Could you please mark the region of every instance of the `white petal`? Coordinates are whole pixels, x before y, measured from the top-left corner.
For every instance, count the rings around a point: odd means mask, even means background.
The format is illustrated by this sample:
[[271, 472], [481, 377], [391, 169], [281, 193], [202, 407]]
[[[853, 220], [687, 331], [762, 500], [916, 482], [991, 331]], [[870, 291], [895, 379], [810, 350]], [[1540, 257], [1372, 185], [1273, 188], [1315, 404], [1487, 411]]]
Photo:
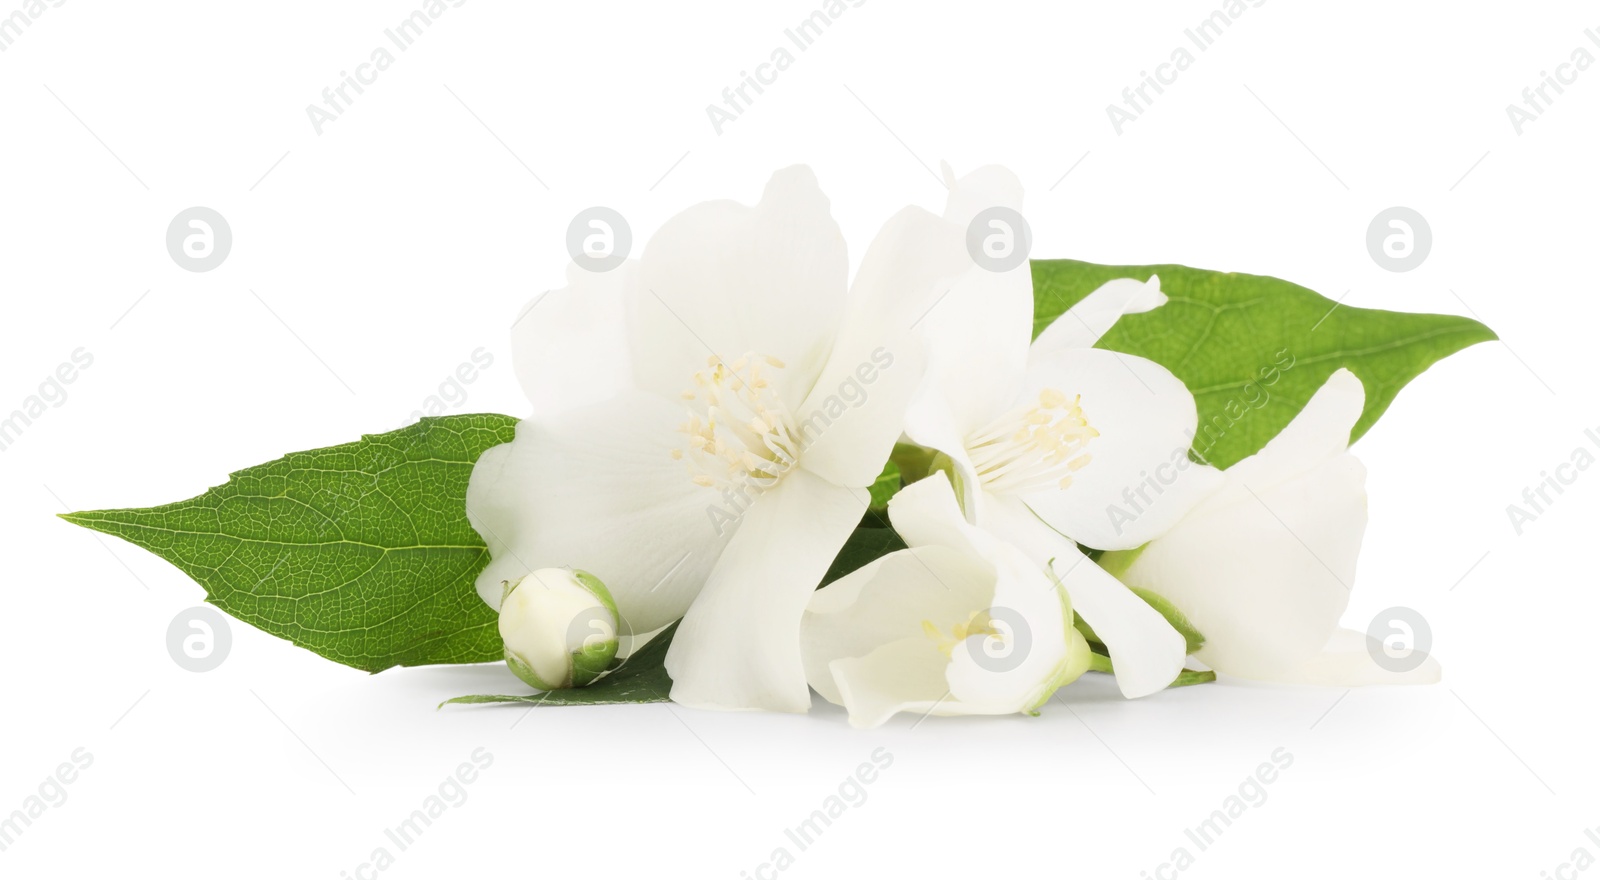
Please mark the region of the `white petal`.
[[1442, 675], [1442, 668], [1436, 659], [1424, 653], [1401, 658], [1413, 669], [1391, 670], [1379, 665], [1368, 650], [1366, 634], [1340, 627], [1320, 653], [1274, 680], [1281, 683], [1302, 684], [1332, 687], [1353, 687], [1375, 685], [1417, 685], [1438, 683]]
[[692, 373], [705, 367], [708, 356], [714, 353], [730, 363], [749, 353], [775, 357], [786, 365], [769, 376], [782, 399], [793, 407], [809, 392], [827, 358], [845, 312], [848, 271], [846, 244], [810, 169], [797, 165], [774, 174], [755, 208], [730, 201], [707, 202], [690, 208], [667, 221], [646, 245], [641, 260], [641, 287], [630, 302], [630, 333], [633, 341], [635, 378], [640, 386], [673, 398], [690, 387]]
[[1104, 284], [1066, 311], [1041, 332], [1033, 344], [1031, 355], [1035, 359], [1063, 349], [1092, 347], [1123, 315], [1146, 312], [1165, 304], [1167, 299], [1160, 289], [1159, 278], [1153, 274], [1147, 281], [1141, 282], [1131, 278], [1115, 279]]
[[996, 635], [973, 635], [954, 648], [946, 675], [952, 697], [966, 714], [1003, 714], [1026, 711], [1038, 703], [1067, 659], [1072, 612], [1059, 587], [1027, 558], [1010, 545], [1002, 545], [997, 557], [994, 597], [986, 611]]
[[925, 380], [918, 389], [906, 414], [905, 435], [912, 442], [944, 454], [950, 461], [950, 477], [960, 502], [960, 507], [970, 522], [980, 522], [985, 497], [977, 471], [965, 446], [964, 439], [973, 429], [957, 425], [955, 413], [942, 396], [944, 389], [939, 382]]
[[980, 532], [964, 519], [948, 476], [941, 472], [935, 472], [926, 478], [903, 488], [891, 498], [888, 507], [891, 523], [909, 547], [940, 546], [952, 547], [971, 555], [979, 553], [972, 541]]
[[923, 375], [925, 353], [912, 328], [956, 278], [973, 265], [959, 229], [919, 208], [906, 208], [889, 220], [867, 251], [851, 289], [849, 311], [830, 360], [805, 403], [795, 410], [795, 416], [810, 426], [803, 466], [840, 485], [867, 486], [875, 479], [901, 431], [907, 407]]
[[1240, 677], [1275, 680], [1311, 660], [1327, 643], [1348, 603], [1366, 520], [1365, 469], [1355, 457], [1344, 453], [1287, 482], [1260, 489], [1242, 488], [1238, 502], [1200, 510], [1145, 548], [1123, 577], [1127, 583], [1151, 589], [1172, 601], [1207, 639], [1198, 657], [1215, 671]]
[[[1361, 380], [1348, 370], [1341, 368], [1332, 374], [1289, 424], [1259, 452], [1228, 468], [1232, 493], [1241, 485], [1247, 485], [1258, 493], [1303, 474], [1332, 458], [1344, 454], [1349, 444], [1349, 435], [1364, 409], [1365, 394]], [[1216, 503], [1230, 503], [1234, 499], [1230, 496], [1217, 498]]]
[[[847, 706], [857, 726], [874, 726], [899, 710], [948, 714], [999, 714], [1025, 711], [1036, 703], [1066, 661], [1070, 610], [1061, 594], [1037, 566], [1010, 545], [965, 522], [945, 474], [939, 473], [902, 490], [891, 504], [891, 520], [912, 546], [875, 562], [816, 593], [806, 613], [803, 641], [808, 678], [824, 697]], [[981, 618], [998, 632], [979, 633], [955, 642], [957, 629]]]
[[838, 703], [847, 707], [852, 726], [865, 729], [880, 726], [899, 711], [920, 714], [967, 714], [950, 697], [945, 672], [949, 662], [930, 639], [910, 638], [884, 644], [862, 657], [844, 657], [831, 662], [829, 669], [840, 695]]
[[[927, 640], [922, 624], [925, 619], [944, 632], [965, 621], [972, 610], [987, 607], [993, 599], [994, 571], [984, 560], [945, 546], [923, 546], [891, 553], [817, 591], [809, 600], [802, 628], [802, 653], [808, 682], [828, 701], [845, 706], [832, 666], [839, 659], [866, 657], [878, 648], [904, 639]], [[940, 656], [937, 674], [941, 686], [929, 699], [942, 697], [945, 660]]]
[[1110, 652], [1119, 689], [1128, 698], [1141, 697], [1165, 689], [1182, 671], [1186, 655], [1186, 641], [1157, 611], [1079, 551], [1074, 542], [1049, 527], [1016, 499], [996, 498], [986, 507], [988, 527], [1014, 544], [1042, 569], [1050, 569], [1069, 593], [1073, 609], [1092, 627]]
[[933, 445], [919, 438], [924, 421], [941, 417], [944, 412], [963, 437], [1003, 413], [1010, 401], [1004, 391], [1016, 388], [1025, 373], [1033, 308], [1031, 277], [1026, 263], [1008, 272], [992, 272], [975, 266], [950, 284], [946, 291], [917, 324], [916, 331], [925, 351], [924, 387], [907, 417], [907, 434], [924, 445]]
[[754, 502], [679, 628], [666, 657], [666, 668], [673, 681], [672, 699], [687, 706], [730, 710], [755, 709], [805, 713], [810, 702], [800, 651], [800, 624], [809, 598], [866, 510], [870, 500], [866, 492], [838, 486], [797, 469]]
[[[1032, 328], [1033, 290], [1030, 266], [1026, 261], [1009, 271], [996, 272], [974, 265], [953, 281], [926, 313], [917, 319], [915, 328], [927, 357], [924, 378], [906, 416], [905, 433], [917, 443], [963, 459], [961, 439], [999, 415], [1010, 401], [995, 390], [1015, 388], [1024, 373]], [[978, 213], [991, 207], [1022, 208], [1022, 186], [1013, 173], [998, 166], [986, 166], [959, 179], [944, 165], [949, 194], [943, 219], [962, 235]]]
[[978, 637], [952, 651], [949, 678], [953, 697], [975, 714], [1023, 711], [1066, 656], [1071, 612], [1042, 566], [1012, 542], [1009, 534], [971, 525], [961, 514], [947, 476], [942, 471], [903, 489], [890, 501], [889, 515], [896, 530], [912, 549], [937, 546], [951, 548], [966, 557], [985, 560], [993, 572], [992, 597], [986, 605], [971, 607], [967, 611], [984, 610], [1003, 622], [1009, 620], [1022, 630], [1020, 644], [1005, 643], [1005, 650], [1024, 650], [1021, 656], [1006, 655], [1001, 663], [978, 661], [987, 648], [1001, 644]]
[[567, 269], [568, 286], [536, 296], [518, 317], [511, 330], [513, 358], [516, 374], [537, 415], [550, 415], [574, 407], [601, 402], [631, 387], [632, 375], [627, 354], [627, 334], [625, 318], [625, 292], [636, 282], [638, 263], [631, 260], [609, 272], [593, 273], [571, 264]]
[[961, 229], [963, 233], [977, 214], [992, 207], [1003, 207], [1021, 211], [1024, 192], [1021, 182], [1014, 173], [1002, 166], [995, 165], [983, 166], [957, 179], [948, 164], [940, 163], [948, 193], [943, 218]]
[[1107, 550], [1129, 549], [1142, 545], [1169, 529], [1223, 482], [1218, 470], [1189, 461], [1188, 454], [1197, 423], [1196, 404], [1184, 384], [1160, 365], [1140, 357], [1095, 349], [1067, 349], [1042, 357], [1029, 368], [1024, 399], [1036, 398], [1040, 389], [1053, 388], [1071, 397], [1079, 395], [1086, 420], [1100, 434], [1088, 443], [1089, 464], [1073, 474], [1069, 488], [1030, 492], [1025, 499], [1034, 512], [1057, 530], [1090, 547]]
[[553, 420], [529, 419], [519, 423], [515, 442], [490, 449], [475, 466], [467, 491], [467, 517], [489, 545], [493, 561], [477, 580], [478, 592], [491, 607], [500, 608], [502, 583], [541, 568], [570, 566], [588, 570], [606, 584], [616, 601], [625, 632], [647, 633], [684, 614], [731, 534], [718, 535], [706, 508], [721, 501], [714, 491], [694, 485], [683, 465], [669, 455], [684, 439], [670, 427], [683, 417], [677, 406], [651, 394], [632, 392], [606, 403], [570, 411]]

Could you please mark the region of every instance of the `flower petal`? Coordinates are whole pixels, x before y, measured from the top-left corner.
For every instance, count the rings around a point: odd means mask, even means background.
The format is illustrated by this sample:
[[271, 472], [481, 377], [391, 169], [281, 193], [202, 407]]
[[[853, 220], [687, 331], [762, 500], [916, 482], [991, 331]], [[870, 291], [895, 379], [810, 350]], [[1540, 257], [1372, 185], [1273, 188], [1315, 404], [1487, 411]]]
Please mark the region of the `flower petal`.
[[984, 611], [993, 634], [973, 634], [952, 649], [946, 677], [951, 695], [964, 714], [1005, 714], [1028, 711], [1050, 694], [1056, 684], [1055, 678], [1067, 660], [1071, 611], [1059, 588], [1028, 561], [1019, 557], [1010, 564], [998, 566], [994, 600]]
[[963, 437], [1002, 414], [1009, 401], [997, 389], [1013, 389], [1021, 382], [1027, 361], [1032, 305], [1031, 281], [1025, 263], [1020, 269], [998, 273], [975, 267], [952, 282], [947, 291], [919, 322], [916, 329], [925, 354], [924, 386], [907, 416], [907, 434], [925, 446], [933, 444], [918, 438], [924, 421], [942, 414], [928, 412], [930, 406], [949, 412], [949, 419]]
[[803, 466], [839, 485], [867, 486], [875, 479], [903, 428], [905, 411], [924, 374], [924, 350], [912, 327], [936, 303], [940, 294], [973, 265], [959, 229], [919, 208], [906, 208], [889, 220], [866, 252], [851, 289], [849, 311], [832, 354], [810, 395], [794, 413], [808, 428]]
[[690, 387], [691, 378], [713, 354], [730, 363], [749, 353], [777, 358], [785, 366], [769, 375], [781, 398], [792, 408], [809, 392], [827, 358], [846, 310], [848, 267], [845, 242], [809, 167], [795, 166], [775, 173], [755, 207], [726, 200], [698, 204], [669, 219], [651, 238], [641, 257], [641, 289], [631, 295], [629, 321], [637, 385], [673, 399]]
[[511, 328], [514, 370], [537, 415], [545, 415], [609, 399], [632, 387], [632, 372], [628, 361], [625, 315], [625, 294], [637, 281], [638, 262], [629, 261], [609, 272], [593, 273], [569, 263], [566, 287], [545, 292], [528, 303]]
[[1158, 276], [1153, 275], [1145, 282], [1129, 278], [1109, 280], [1066, 311], [1041, 332], [1033, 344], [1030, 361], [1064, 349], [1092, 347], [1123, 315], [1146, 312], [1165, 304], [1168, 298], [1161, 291]]
[[1354, 687], [1374, 685], [1420, 685], [1437, 683], [1442, 678], [1442, 668], [1436, 659], [1424, 653], [1406, 656], [1407, 665], [1416, 664], [1413, 668], [1397, 671], [1380, 666], [1369, 651], [1366, 634], [1343, 628], [1336, 630], [1322, 652], [1275, 680], [1283, 683], [1338, 687]]
[[1346, 452], [1351, 431], [1364, 410], [1364, 388], [1360, 379], [1347, 369], [1341, 368], [1331, 375], [1289, 424], [1258, 453], [1238, 462], [1228, 469], [1229, 485], [1227, 494], [1219, 493], [1215, 503], [1230, 504], [1239, 497], [1240, 486], [1246, 486], [1258, 493], [1301, 475]]
[[948, 193], [943, 219], [964, 231], [980, 212], [995, 207], [1004, 207], [1020, 211], [1023, 203], [1024, 189], [1018, 177], [1007, 168], [997, 165], [983, 166], [957, 179], [949, 164], [941, 162], [941, 171]]
[[[917, 323], [917, 333], [926, 355], [925, 374], [906, 415], [906, 433], [913, 441], [956, 458], [966, 502], [977, 502], [962, 439], [1001, 415], [1010, 401], [996, 389], [1013, 389], [1023, 380], [1034, 313], [1034, 278], [1027, 262], [1001, 273], [974, 265], [955, 278]], [[951, 189], [943, 220], [964, 232], [978, 212], [997, 205], [1018, 210], [1022, 205], [1022, 185], [1010, 171], [989, 165], [957, 181], [944, 165]], [[975, 514], [968, 503], [968, 515]]]
[[[1072, 607], [1043, 568], [1015, 545], [1007, 532], [971, 525], [961, 514], [947, 476], [942, 471], [901, 490], [890, 502], [890, 521], [912, 549], [948, 547], [969, 558], [984, 560], [992, 571], [992, 593], [985, 605], [970, 605], [982, 596], [969, 597], [967, 612], [984, 611], [999, 629], [1013, 630], [1000, 639], [974, 635], [952, 650], [948, 677], [952, 696], [967, 708], [962, 713], [981, 714], [1024, 711], [1066, 658]], [[948, 592], [961, 593], [957, 587], [945, 584]]]
[[963, 440], [972, 429], [958, 426], [954, 413], [943, 397], [944, 389], [938, 381], [925, 381], [918, 389], [906, 414], [905, 435], [913, 442], [942, 454], [949, 459], [949, 478], [959, 499], [960, 507], [970, 523], [982, 522], [985, 495], [980, 478]]
[[890, 499], [888, 510], [894, 528], [909, 547], [934, 546], [950, 547], [970, 556], [983, 556], [983, 550], [994, 542], [994, 538], [969, 523], [962, 513], [948, 475], [942, 472], [935, 472], [924, 479], [903, 488]]
[[[919, 317], [916, 328], [926, 351], [927, 371], [923, 382], [936, 385], [962, 433], [984, 426], [1007, 401], [995, 399], [994, 389], [1015, 387], [1026, 367], [1034, 303], [1031, 271], [1027, 260], [1011, 270], [995, 271], [973, 264], [952, 281], [927, 312]], [[943, 220], [965, 239], [967, 227], [985, 209], [1000, 207], [1021, 211], [1023, 187], [1013, 173], [999, 166], [985, 166], [959, 179], [951, 179]], [[954, 178], [948, 166], [943, 166], [948, 178]]]
[[705, 510], [719, 499], [713, 491], [694, 485], [682, 464], [669, 456], [683, 438], [670, 428], [682, 417], [678, 407], [654, 395], [633, 391], [605, 403], [566, 412], [559, 419], [529, 419], [519, 423], [515, 441], [488, 450], [475, 466], [467, 491], [467, 514], [473, 526], [488, 543], [493, 560], [477, 580], [478, 592], [491, 607], [500, 608], [501, 586], [539, 568], [573, 566], [590, 571], [608, 587], [616, 601], [625, 633], [647, 633], [681, 616], [691, 603], [732, 532], [720, 536]]
[[1111, 654], [1118, 687], [1126, 698], [1138, 698], [1165, 689], [1182, 671], [1186, 655], [1186, 640], [1159, 613], [1110, 574], [1082, 554], [1074, 542], [1049, 527], [1016, 499], [994, 498], [986, 508], [989, 527], [1028, 555], [1037, 566], [1052, 572], [1071, 597], [1072, 608], [1094, 629]]
[[1126, 583], [1151, 589], [1174, 603], [1207, 639], [1197, 657], [1217, 672], [1246, 678], [1278, 680], [1310, 662], [1328, 641], [1348, 603], [1366, 520], [1365, 469], [1355, 457], [1344, 453], [1289, 481], [1258, 489], [1245, 487], [1236, 503], [1201, 509], [1145, 548], [1123, 576]]
[[868, 729], [880, 726], [897, 713], [908, 712], [923, 714], [967, 714], [951, 699], [945, 675], [949, 662], [930, 639], [917, 637], [887, 643], [860, 657], [844, 657], [833, 661], [828, 667], [841, 698], [835, 701], [848, 709], [851, 726]]
[[666, 657], [666, 669], [673, 680], [672, 699], [687, 706], [733, 710], [754, 709], [805, 713], [810, 702], [800, 651], [800, 626], [808, 599], [871, 502], [867, 492], [834, 485], [798, 468], [753, 503], [679, 628]]
[[[905, 433], [916, 443], [965, 459], [960, 441], [1001, 414], [1010, 400], [995, 390], [1017, 387], [1026, 368], [1033, 311], [1033, 287], [1030, 265], [1024, 260], [1018, 267], [998, 273], [974, 264], [954, 280], [917, 323], [915, 328], [927, 357], [923, 381], [906, 414]], [[1023, 190], [1014, 175], [999, 166], [984, 167], [956, 181], [945, 165], [951, 191], [943, 220], [964, 233], [978, 212], [995, 206], [1020, 210]]]
[[[802, 655], [809, 684], [830, 702], [846, 706], [832, 667], [841, 658], [861, 658], [890, 643], [906, 639], [928, 641], [922, 623], [925, 619], [943, 632], [965, 621], [972, 610], [989, 606], [993, 597], [994, 569], [982, 560], [946, 546], [924, 546], [893, 552], [818, 590], [810, 599], [802, 626]], [[943, 667], [947, 662], [941, 655], [937, 675], [940, 686], [929, 700], [945, 694]]]
[[1085, 545], [1104, 550], [1130, 549], [1145, 544], [1182, 519], [1195, 505], [1222, 485], [1221, 473], [1214, 468], [1189, 461], [1188, 453], [1197, 424], [1196, 402], [1184, 384], [1163, 367], [1142, 357], [1095, 349], [1064, 349], [1037, 359], [1030, 367], [1023, 399], [1037, 398], [1041, 389], [1058, 389], [1070, 398], [1079, 394], [1085, 418], [1100, 435], [1088, 443], [1089, 464], [1073, 474], [1070, 486], [1063, 490], [1049, 489], [1028, 493], [1024, 499], [1038, 516], [1060, 532]]

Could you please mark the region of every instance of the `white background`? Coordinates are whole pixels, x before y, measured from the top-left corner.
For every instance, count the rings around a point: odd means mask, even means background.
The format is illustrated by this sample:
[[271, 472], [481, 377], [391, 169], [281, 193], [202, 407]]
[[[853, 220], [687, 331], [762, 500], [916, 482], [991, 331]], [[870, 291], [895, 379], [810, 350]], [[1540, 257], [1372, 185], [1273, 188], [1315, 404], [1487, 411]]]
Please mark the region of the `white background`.
[[[940, 4], [874, 0], [850, 9], [720, 136], [704, 111], [817, 6], [809, 2], [588, 5], [467, 3], [446, 13], [320, 136], [304, 111], [420, 3], [73, 3], [47, 9], [0, 57], [0, 410], [10, 412], [80, 346], [94, 363], [0, 458], [5, 609], [0, 625], [5, 707], [0, 814], [16, 809], [79, 746], [95, 761], [0, 857], [5, 877], [93, 876], [150, 864], [166, 876], [351, 877], [384, 837], [480, 746], [495, 762], [381, 877], [623, 875], [754, 876], [780, 845], [797, 859], [782, 877], [900, 876], [947, 872], [1141, 879], [1186, 845], [1189, 877], [1540, 876], [1567, 861], [1600, 820], [1593, 746], [1598, 473], [1587, 473], [1518, 537], [1505, 509], [1600, 426], [1594, 371], [1598, 71], [1588, 71], [1518, 136], [1504, 110], [1600, 27], [1592, 4], [1288, 3], [1253, 6], [1120, 136], [1104, 111], [1219, 4], [1205, 0], [1137, 3]], [[521, 304], [563, 279], [566, 223], [589, 204], [620, 209], [641, 241], [668, 215], [708, 197], [754, 201], [774, 168], [812, 164], [857, 258], [883, 218], [907, 203], [941, 208], [940, 160], [960, 170], [1002, 162], [1025, 181], [1036, 254], [1115, 263], [1170, 262], [1283, 276], [1358, 306], [1479, 315], [1504, 337], [1446, 360], [1408, 387], [1357, 450], [1370, 468], [1371, 522], [1347, 625], [1363, 630], [1380, 608], [1414, 607], [1430, 621], [1446, 681], [1432, 688], [1343, 691], [1218, 683], [1125, 703], [1103, 679], [1075, 686], [1038, 718], [902, 720], [861, 733], [825, 704], [806, 717], [708, 713], [655, 705], [581, 710], [433, 709], [444, 697], [511, 686], [501, 668], [352, 672], [236, 622], [231, 656], [214, 673], [186, 673], [167, 656], [166, 627], [204, 593], [158, 557], [53, 519], [59, 510], [152, 505], [195, 495], [239, 467], [397, 427], [480, 345], [496, 358], [455, 411], [522, 412], [506, 332]], [[1364, 247], [1367, 222], [1391, 204], [1422, 211], [1436, 238], [1428, 261], [1404, 275], [1379, 268]], [[165, 251], [167, 223], [189, 205], [212, 206], [232, 224], [234, 251], [214, 272], [187, 273]], [[1295, 758], [1267, 794], [1203, 853], [1186, 836], [1280, 746]], [[880, 746], [894, 764], [805, 852], [784, 837]]]

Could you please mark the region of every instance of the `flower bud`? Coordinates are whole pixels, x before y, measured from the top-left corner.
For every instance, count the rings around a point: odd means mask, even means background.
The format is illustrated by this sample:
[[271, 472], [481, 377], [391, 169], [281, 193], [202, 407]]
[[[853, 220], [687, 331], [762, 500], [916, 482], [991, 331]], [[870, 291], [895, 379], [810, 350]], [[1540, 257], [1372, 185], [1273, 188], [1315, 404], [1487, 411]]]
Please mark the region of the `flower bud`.
[[533, 572], [514, 584], [506, 584], [499, 620], [507, 664], [518, 677], [535, 688], [546, 690], [586, 686], [607, 670], [618, 650], [619, 617], [611, 594], [599, 579], [583, 570], [550, 568]]

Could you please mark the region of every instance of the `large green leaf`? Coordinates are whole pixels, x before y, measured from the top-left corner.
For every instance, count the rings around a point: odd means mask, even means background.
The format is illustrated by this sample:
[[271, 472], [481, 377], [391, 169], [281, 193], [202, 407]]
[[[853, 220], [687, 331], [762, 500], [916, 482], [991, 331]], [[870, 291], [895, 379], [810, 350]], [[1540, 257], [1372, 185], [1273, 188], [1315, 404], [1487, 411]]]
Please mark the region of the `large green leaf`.
[[675, 622], [614, 670], [588, 686], [521, 695], [473, 695], [453, 698], [442, 704], [518, 703], [552, 706], [596, 705], [667, 702], [672, 683], [664, 667], [666, 654], [678, 626]]
[[1366, 390], [1366, 408], [1351, 434], [1351, 442], [1363, 435], [1384, 412], [1401, 388], [1435, 362], [1470, 345], [1498, 338], [1485, 325], [1464, 317], [1393, 312], [1344, 306], [1296, 284], [1269, 277], [1194, 269], [1177, 265], [1105, 266], [1068, 260], [1034, 261], [1035, 336], [1069, 308], [1109, 279], [1158, 276], [1170, 302], [1150, 312], [1125, 316], [1101, 340], [1098, 347], [1145, 357], [1165, 366], [1190, 388], [1199, 407], [1200, 427], [1191, 450], [1196, 458], [1224, 468], [1258, 451], [1287, 425], [1331, 373], [1344, 366], [1361, 378]]
[[476, 414], [424, 419], [410, 427], [339, 446], [298, 453], [232, 474], [228, 482], [190, 500], [148, 509], [90, 511], [62, 515], [71, 522], [130, 541], [170, 561], [203, 586], [210, 601], [233, 616], [342, 664], [374, 672], [394, 666], [499, 661], [503, 653], [495, 613], [482, 602], [472, 584], [490, 554], [465, 517], [465, 489], [474, 462], [485, 449], [512, 440], [516, 420], [502, 415]]

